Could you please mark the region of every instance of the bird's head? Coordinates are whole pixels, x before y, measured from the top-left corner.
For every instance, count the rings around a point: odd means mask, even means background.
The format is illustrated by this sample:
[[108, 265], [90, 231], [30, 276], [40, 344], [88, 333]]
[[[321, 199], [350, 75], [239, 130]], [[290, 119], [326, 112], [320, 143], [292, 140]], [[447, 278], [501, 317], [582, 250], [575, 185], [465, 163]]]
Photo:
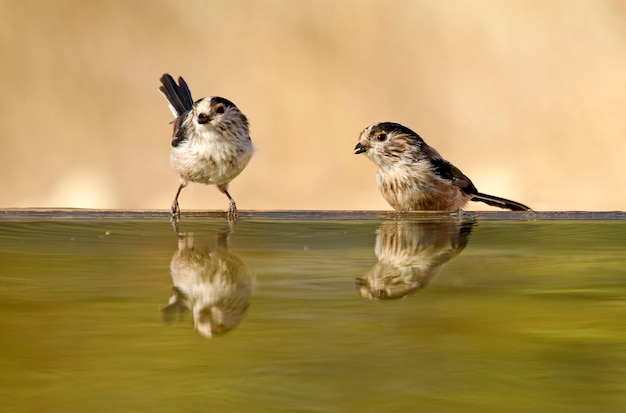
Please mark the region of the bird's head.
[[193, 109], [193, 122], [197, 128], [205, 128], [209, 130], [214, 130], [236, 136], [248, 136], [249, 132], [248, 120], [244, 114], [238, 109], [236, 105], [227, 99], [213, 96], [214, 97], [206, 97], [195, 102]]
[[420, 159], [420, 154], [425, 143], [418, 134], [405, 126], [397, 123], [389, 122], [381, 122], [370, 125], [361, 132], [359, 140], [354, 149], [355, 154], [365, 153], [376, 165], [380, 166], [392, 165], [402, 161], [409, 162], [414, 162]]

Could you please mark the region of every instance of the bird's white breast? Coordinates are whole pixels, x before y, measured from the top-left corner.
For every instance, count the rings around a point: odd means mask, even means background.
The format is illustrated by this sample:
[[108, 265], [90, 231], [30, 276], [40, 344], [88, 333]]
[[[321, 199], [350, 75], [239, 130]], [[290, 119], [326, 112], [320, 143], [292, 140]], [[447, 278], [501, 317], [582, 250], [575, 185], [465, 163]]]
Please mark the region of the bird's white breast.
[[410, 164], [397, 161], [394, 165], [379, 167], [376, 177], [379, 189], [386, 200], [395, 209], [400, 211], [423, 210], [454, 210], [464, 205], [469, 198], [460, 193], [459, 188], [454, 186], [449, 182], [433, 173], [431, 167], [425, 162], [415, 162]]
[[248, 136], [237, 138], [233, 136], [224, 137], [213, 129], [204, 129], [199, 130], [188, 140], [172, 148], [170, 155], [171, 166], [185, 181], [219, 185], [227, 183], [239, 175], [248, 163], [254, 152], [254, 148]]

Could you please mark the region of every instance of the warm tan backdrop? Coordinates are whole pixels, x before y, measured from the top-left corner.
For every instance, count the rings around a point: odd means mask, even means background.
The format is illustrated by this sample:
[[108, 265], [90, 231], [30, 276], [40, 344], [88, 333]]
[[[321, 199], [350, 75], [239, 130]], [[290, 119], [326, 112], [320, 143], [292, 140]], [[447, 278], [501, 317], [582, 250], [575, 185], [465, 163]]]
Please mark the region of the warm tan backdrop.
[[[240, 209], [390, 209], [377, 192], [374, 179], [375, 167], [364, 157], [351, 154], [360, 130], [374, 121], [393, 120], [410, 126], [473, 179], [480, 190], [524, 202], [539, 210], [624, 210], [626, 200], [626, 2], [590, 0], [542, 1], [190, 1], [0, 1], [0, 46], [2, 85], [0, 96], [0, 207], [168, 208], [178, 182], [168, 163], [171, 115], [157, 87], [162, 72], [184, 75], [196, 98], [219, 94], [232, 100], [250, 117], [257, 154], [243, 174], [230, 185]], [[181, 196], [181, 208], [226, 209], [226, 199], [215, 189], [192, 184]]]

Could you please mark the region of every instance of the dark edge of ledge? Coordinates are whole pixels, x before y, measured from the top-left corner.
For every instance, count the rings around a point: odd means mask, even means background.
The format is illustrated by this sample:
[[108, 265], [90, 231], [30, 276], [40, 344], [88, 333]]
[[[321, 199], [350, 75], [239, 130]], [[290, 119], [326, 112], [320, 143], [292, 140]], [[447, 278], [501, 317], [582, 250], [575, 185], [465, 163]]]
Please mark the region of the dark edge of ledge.
[[[239, 211], [239, 219], [244, 220], [262, 219], [269, 220], [384, 220], [400, 218], [422, 220], [460, 219], [497, 220], [530, 221], [537, 220], [619, 220], [626, 219], [626, 211], [552, 211], [530, 212], [490, 211], [432, 212], [420, 212], [398, 213], [391, 211], [354, 211], [332, 210], [327, 211], [311, 210], [274, 210], [260, 211]], [[169, 220], [170, 214], [167, 210], [112, 210], [69, 208], [9, 208], [0, 210], [0, 221], [13, 220], [78, 220], [101, 219], [128, 219], [132, 220], [151, 219], [160, 219]], [[183, 211], [181, 219], [226, 219], [226, 214], [222, 211], [194, 211]]]

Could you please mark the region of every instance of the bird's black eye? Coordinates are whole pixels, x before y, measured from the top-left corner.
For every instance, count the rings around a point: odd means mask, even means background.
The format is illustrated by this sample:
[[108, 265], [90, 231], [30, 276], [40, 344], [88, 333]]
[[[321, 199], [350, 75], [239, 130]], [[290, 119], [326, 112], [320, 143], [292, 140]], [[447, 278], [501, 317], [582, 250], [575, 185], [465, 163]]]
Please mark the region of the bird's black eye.
[[204, 124], [208, 122], [209, 121], [209, 117], [208, 115], [204, 113], [200, 113], [197, 119], [199, 124]]
[[225, 112], [225, 108], [223, 104], [218, 104], [217, 106], [216, 104], [215, 110], [214, 108], [215, 113], [219, 114], [223, 114]]
[[387, 138], [387, 134], [383, 132], [381, 132], [376, 135], [375, 139], [380, 142], [384, 142]]

